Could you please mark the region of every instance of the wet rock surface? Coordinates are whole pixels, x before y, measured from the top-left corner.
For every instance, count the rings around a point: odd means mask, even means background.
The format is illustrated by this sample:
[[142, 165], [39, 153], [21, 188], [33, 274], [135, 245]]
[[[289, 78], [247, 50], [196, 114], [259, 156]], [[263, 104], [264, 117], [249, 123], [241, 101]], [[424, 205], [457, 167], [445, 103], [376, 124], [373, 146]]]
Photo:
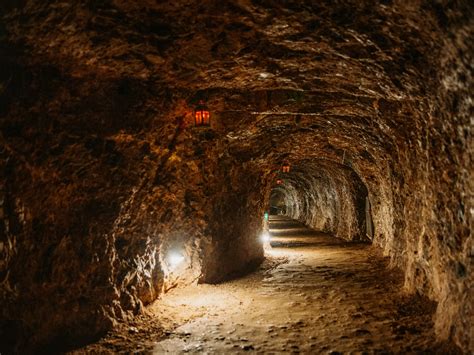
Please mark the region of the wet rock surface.
[[[287, 201], [295, 200], [291, 215], [305, 223], [348, 240], [369, 239], [404, 272], [403, 288], [412, 293], [421, 293], [437, 303], [435, 323], [438, 339], [452, 339], [466, 351], [472, 351], [473, 246], [472, 241], [473, 152], [472, 119], [473, 6], [471, 1], [274, 1], [270, 0], [138, 2], [121, 1], [9, 0], [0, 4], [0, 298], [0, 335], [7, 349], [20, 351], [84, 343], [132, 318], [165, 291], [178, 285], [221, 281], [257, 266], [264, 259], [258, 236], [264, 226], [261, 218], [283, 161], [288, 160], [294, 168], [281, 187]], [[192, 129], [192, 111], [199, 99], [205, 99], [213, 116], [211, 130]], [[179, 272], [170, 272], [166, 254], [176, 248], [186, 256]], [[368, 236], [360, 205], [366, 193], [374, 231]]]

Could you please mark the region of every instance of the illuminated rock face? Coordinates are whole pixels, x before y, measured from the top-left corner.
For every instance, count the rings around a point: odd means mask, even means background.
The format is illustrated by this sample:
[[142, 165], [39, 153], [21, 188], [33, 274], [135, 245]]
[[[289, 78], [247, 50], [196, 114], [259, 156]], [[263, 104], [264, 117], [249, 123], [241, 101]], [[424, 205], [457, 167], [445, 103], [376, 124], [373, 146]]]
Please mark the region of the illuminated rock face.
[[[300, 169], [294, 169], [292, 174], [285, 175], [284, 183], [273, 190], [272, 196], [279, 197], [287, 215], [299, 220], [319, 231], [327, 232], [344, 239], [356, 241], [370, 241], [373, 237], [373, 230], [369, 206], [367, 189], [356, 173], [349, 167], [342, 164], [343, 160], [339, 163], [315, 159], [311, 161], [302, 161]], [[367, 227], [368, 223], [372, 227]]]
[[[438, 302], [436, 325], [440, 338], [452, 337], [463, 349], [472, 349], [472, 207], [472, 77], [473, 10], [468, 1], [459, 1], [454, 5], [399, 1], [307, 2], [245, 1], [239, 2], [203, 1], [193, 4], [183, 1], [157, 3], [118, 1], [45, 2], [39, 1], [2, 3], [6, 16], [0, 28], [0, 119], [1, 129], [0, 164], [1, 314], [2, 338], [14, 343], [28, 339], [28, 345], [85, 341], [140, 312], [143, 305], [177, 282], [217, 282], [245, 270], [261, 261], [264, 255], [257, 238], [263, 226], [262, 217], [274, 183], [273, 167], [286, 158], [295, 167], [281, 188], [288, 201], [288, 213], [306, 223], [350, 240], [366, 239], [365, 198], [369, 200], [374, 235], [368, 238], [405, 271], [407, 291], [423, 293]], [[212, 130], [193, 130], [191, 112], [199, 99], [205, 99], [212, 115]], [[179, 273], [169, 275], [165, 263], [168, 251], [177, 249], [186, 256]]]

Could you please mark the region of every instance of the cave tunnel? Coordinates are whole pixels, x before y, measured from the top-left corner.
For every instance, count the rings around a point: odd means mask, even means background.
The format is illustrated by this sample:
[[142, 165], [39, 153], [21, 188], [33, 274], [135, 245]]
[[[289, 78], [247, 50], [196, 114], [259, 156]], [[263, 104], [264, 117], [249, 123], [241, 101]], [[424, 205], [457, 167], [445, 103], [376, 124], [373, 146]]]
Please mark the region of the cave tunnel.
[[8, 0], [0, 2], [0, 354], [59, 353], [243, 353], [473, 353], [473, 180], [473, 59], [474, 17], [472, 1], [386, 0], [311, 1], [237, 0], [227, 1]]
[[314, 158], [309, 160], [306, 159], [300, 162], [293, 160], [293, 167], [287, 165], [291, 170], [285, 173], [279, 173], [276, 181], [277, 185], [271, 191], [268, 209], [270, 214], [284, 215], [300, 221], [316, 230], [330, 233], [340, 238], [353, 241], [362, 240], [369, 241], [373, 238], [372, 228], [366, 228], [372, 224], [372, 217], [368, 206], [369, 200], [367, 188], [353, 169], [347, 164], [345, 155], [342, 161], [338, 162]]

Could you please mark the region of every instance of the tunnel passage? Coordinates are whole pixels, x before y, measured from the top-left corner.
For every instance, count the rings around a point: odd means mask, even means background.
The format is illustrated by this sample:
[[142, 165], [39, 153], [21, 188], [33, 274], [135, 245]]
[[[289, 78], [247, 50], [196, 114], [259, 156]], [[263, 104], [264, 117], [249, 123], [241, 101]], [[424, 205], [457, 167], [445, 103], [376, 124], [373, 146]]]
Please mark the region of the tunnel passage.
[[[263, 227], [262, 217], [274, 183], [274, 163], [287, 159], [296, 162], [317, 161], [321, 168], [285, 183], [288, 198], [299, 197], [286, 205], [295, 217], [318, 228], [331, 228], [343, 238], [363, 238], [359, 208], [346, 196], [360, 185], [347, 168], [349, 164], [367, 189], [373, 228], [372, 244], [404, 272], [404, 290], [422, 294], [437, 302], [435, 325], [439, 339], [451, 339], [472, 353], [472, 197], [473, 15], [472, 1], [273, 1], [269, 0], [188, 2], [112, 1], [9, 0], [0, 4], [0, 276], [0, 338], [8, 340], [7, 349], [31, 349], [61, 342], [75, 344], [91, 339], [144, 312], [145, 307], [171, 287], [199, 282], [218, 282], [256, 266], [265, 259], [259, 237]], [[202, 99], [211, 113], [210, 127], [196, 127], [193, 113]], [[168, 266], [168, 251], [178, 249], [184, 262], [172, 271]], [[325, 213], [314, 213], [313, 196], [328, 201]]]
[[300, 221], [318, 231], [326, 232], [343, 239], [357, 241], [368, 241], [372, 236], [372, 230], [366, 227], [372, 223], [371, 215], [366, 205], [368, 201], [368, 193], [367, 189], [359, 177], [349, 166], [327, 160], [314, 159], [310, 161], [302, 161], [293, 165], [290, 173], [281, 173], [278, 178], [282, 183], [275, 186], [271, 193], [269, 203], [275, 214], [283, 214]]

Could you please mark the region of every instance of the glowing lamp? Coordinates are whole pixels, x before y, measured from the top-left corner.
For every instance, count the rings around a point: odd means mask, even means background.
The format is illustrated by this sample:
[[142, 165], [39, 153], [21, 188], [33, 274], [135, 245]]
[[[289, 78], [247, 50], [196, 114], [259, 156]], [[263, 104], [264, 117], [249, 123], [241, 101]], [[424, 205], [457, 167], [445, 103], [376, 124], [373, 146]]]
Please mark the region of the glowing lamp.
[[264, 231], [261, 235], [260, 238], [263, 243], [267, 243], [270, 242], [270, 238], [271, 239], [270, 235], [268, 231]]
[[286, 164], [283, 164], [282, 168], [282, 172], [285, 173], [289, 173], [290, 171], [290, 165], [288, 163], [284, 163]]
[[269, 214], [270, 213], [266, 212], [264, 214], [264, 219], [267, 220], [269, 219]]
[[196, 107], [194, 112], [195, 124], [196, 127], [203, 127], [210, 126], [210, 112], [204, 102], [204, 101], [201, 100]]
[[283, 181], [281, 179], [277, 179], [276, 182], [277, 185], [281, 185]]
[[170, 251], [167, 258], [167, 263], [168, 263], [171, 270], [175, 269], [178, 266], [185, 260], [185, 258], [181, 253], [174, 251]]

